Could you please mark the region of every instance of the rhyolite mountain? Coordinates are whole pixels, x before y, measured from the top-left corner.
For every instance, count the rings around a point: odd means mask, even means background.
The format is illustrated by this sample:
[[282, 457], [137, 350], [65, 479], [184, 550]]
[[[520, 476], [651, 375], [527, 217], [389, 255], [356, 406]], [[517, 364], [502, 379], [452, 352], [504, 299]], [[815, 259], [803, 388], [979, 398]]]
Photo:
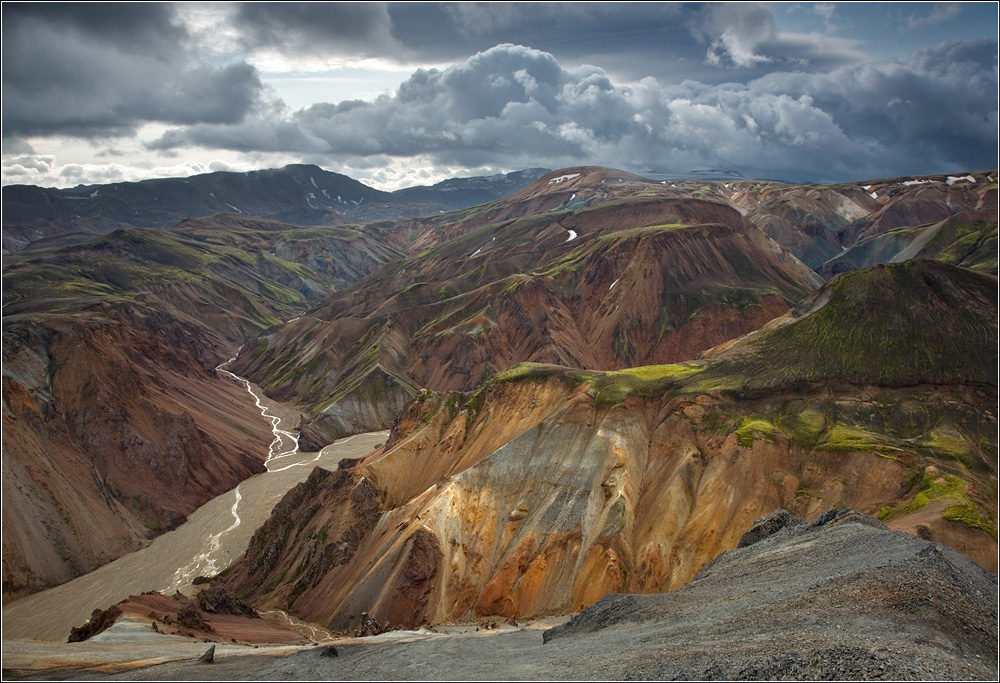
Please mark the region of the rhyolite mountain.
[[863, 510], [900, 529], [956, 548], [995, 573], [997, 550], [997, 278], [936, 261], [917, 260], [842, 274], [806, 298], [784, 317], [700, 360], [603, 372], [542, 364], [523, 364], [494, 375], [473, 392], [422, 392], [403, 409], [384, 448], [334, 471], [317, 469], [277, 505], [240, 560], [225, 573], [225, 580], [254, 605], [277, 607], [335, 630], [355, 629], [361, 611], [392, 625], [478, 620], [488, 616], [524, 618], [578, 611], [609, 593], [656, 593], [680, 588], [721, 551], [734, 548], [745, 528], [777, 507], [810, 519], [833, 507]]
[[421, 223], [412, 240], [425, 249], [389, 265], [332, 296], [293, 322], [265, 334], [234, 361], [234, 371], [253, 378], [275, 398], [300, 403], [311, 421], [306, 435], [315, 441], [388, 426], [407, 400], [423, 389], [469, 391], [489, 376], [523, 361], [558, 363], [580, 368], [611, 369], [684, 360], [728, 339], [750, 332], [795, 304], [822, 281], [812, 271], [727, 204], [674, 194], [659, 184], [609, 169], [585, 167], [552, 172], [513, 197], [455, 214], [406, 222], [408, 228]]
[[429, 187], [413, 187], [393, 192], [379, 191], [349, 177], [309, 165], [295, 164], [276, 169], [247, 172], [219, 172], [174, 178], [82, 186], [66, 189], [14, 185], [3, 187], [3, 253], [18, 251], [35, 239], [74, 232], [105, 233], [128, 227], [169, 228], [181, 220], [226, 212], [266, 218], [302, 226], [323, 225], [433, 214], [476, 205], [512, 194], [538, 179], [547, 169], [531, 169], [493, 176], [450, 179]]
[[[821, 270], [823, 264], [862, 243], [883, 233], [901, 228], [913, 228], [938, 223], [964, 211], [984, 213], [981, 217], [969, 217], [967, 221], [985, 220], [995, 223], [997, 219], [997, 171], [983, 171], [964, 175], [903, 177], [828, 185], [789, 185], [751, 181], [714, 184], [714, 190], [743, 211], [748, 219], [777, 241], [787, 247], [809, 266]], [[866, 266], [889, 259], [867, 261]], [[992, 260], [996, 260], [994, 241]]]
[[[430, 449], [487, 414], [513, 431], [485, 434], [470, 459], [494, 452], [562, 405], [564, 379], [545, 381], [559, 391], [501, 400], [460, 411], [470, 390], [482, 398], [521, 386], [506, 373], [522, 360], [560, 365], [588, 400], [597, 372], [621, 379], [602, 390], [601, 407], [634, 382], [631, 366], [686, 363], [701, 353], [724, 354], [728, 343], [804, 306], [823, 280], [796, 256], [798, 233], [757, 226], [758, 217], [777, 215], [781, 192], [836, 204], [847, 194], [855, 206], [874, 202], [851, 231], [842, 229], [843, 208], [823, 215], [823, 240], [871, 239], [900, 234], [893, 260], [922, 254], [991, 274], [996, 269], [996, 173], [890, 180], [808, 188], [747, 180], [738, 194], [732, 183], [697, 180], [656, 182], [609, 168], [580, 167], [547, 174], [510, 196], [456, 211], [358, 224], [303, 226], [228, 211], [148, 228], [119, 229], [107, 235], [55, 233], [3, 258], [4, 600], [66, 580], [141, 545], [150, 535], [169, 529], [205, 500], [259, 469], [270, 438], [247, 393], [213, 369], [244, 347], [231, 367], [304, 412], [302, 446], [317, 449], [335, 435], [395, 424], [400, 435], [438, 405], [434, 430], [409, 441]], [[741, 400], [759, 400], [769, 367], [781, 369], [791, 356], [772, 354], [737, 392], [723, 356], [708, 358], [704, 376]], [[465, 466], [434, 465], [417, 474], [405, 464], [393, 475], [429, 486]], [[789, 466], [781, 491], [820, 490], [801, 463]], [[932, 425], [923, 440], [961, 453], [963, 441]], [[863, 393], [868, 380], [844, 379], [834, 394], [849, 403]], [[799, 391], [830, 378], [789, 378], [783, 391]], [[367, 490], [358, 490], [359, 516], [374, 514]], [[889, 209], [921, 192], [943, 200], [911, 202], [894, 214]], [[883, 331], [909, 319], [901, 312], [873, 327]], [[890, 491], [850, 500], [899, 501]], [[319, 176], [301, 177], [295, 187], [322, 185]], [[980, 400], [941, 394], [945, 405]], [[975, 391], [995, 394], [995, 379]], [[690, 415], [659, 428], [669, 433]], [[951, 219], [938, 217], [941, 205], [953, 211]], [[977, 454], [996, 441], [984, 436]], [[850, 319], [844, 329], [873, 322]], [[975, 535], [969, 553], [983, 552]], [[949, 303], [962, 311], [964, 294]], [[913, 405], [937, 401], [920, 394]], [[845, 256], [854, 245], [836, 241]]]
[[[485, 377], [521, 361], [552, 362], [581, 368], [612, 369], [689, 359], [720, 342], [747, 333], [794, 304], [821, 280], [795, 256], [842, 254], [823, 273], [924, 255], [996, 273], [996, 184], [991, 173], [874, 181], [825, 186], [794, 186], [763, 182], [653, 181], [613, 169], [581, 167], [551, 172], [515, 195], [468, 210], [379, 226], [408, 256], [335, 295], [290, 326], [264, 335], [235, 365], [278, 398], [301, 403], [310, 421], [305, 434], [316, 443], [355, 431], [384, 427], [418, 388], [470, 390]], [[849, 267], [848, 255], [866, 253], [850, 241], [873, 234], [868, 240], [896, 238], [894, 250], [879, 250]], [[919, 227], [894, 228], [913, 220]]]
[[313, 301], [399, 255], [392, 247], [356, 229], [338, 226], [309, 229], [231, 215], [187, 221], [173, 231], [149, 229], [118, 230], [106, 236], [54, 237], [28, 251], [4, 257], [3, 290], [3, 599], [65, 581], [140, 547], [149, 536], [173, 528], [197, 507], [260, 470], [272, 435], [246, 390], [215, 372], [243, 340], [292, 316]]

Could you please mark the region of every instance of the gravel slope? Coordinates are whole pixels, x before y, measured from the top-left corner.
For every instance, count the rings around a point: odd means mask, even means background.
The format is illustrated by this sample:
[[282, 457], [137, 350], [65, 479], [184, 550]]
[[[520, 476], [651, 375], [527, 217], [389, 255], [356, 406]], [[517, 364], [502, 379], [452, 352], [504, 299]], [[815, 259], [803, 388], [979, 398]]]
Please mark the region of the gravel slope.
[[217, 658], [216, 664], [173, 663], [100, 678], [140, 680], [335, 680], [672, 679], [676, 680], [833, 679], [927, 680], [998, 679], [997, 577], [950, 548], [887, 529], [873, 517], [845, 511], [827, 513], [810, 525], [781, 510], [762, 520], [741, 541], [742, 547], [722, 554], [683, 589], [662, 595], [610, 595], [565, 623], [543, 631], [552, 622], [519, 629], [505, 626], [495, 630], [441, 627], [435, 631], [405, 632], [336, 642], [339, 657], [322, 656], [319, 647], [278, 659], [231, 656]]

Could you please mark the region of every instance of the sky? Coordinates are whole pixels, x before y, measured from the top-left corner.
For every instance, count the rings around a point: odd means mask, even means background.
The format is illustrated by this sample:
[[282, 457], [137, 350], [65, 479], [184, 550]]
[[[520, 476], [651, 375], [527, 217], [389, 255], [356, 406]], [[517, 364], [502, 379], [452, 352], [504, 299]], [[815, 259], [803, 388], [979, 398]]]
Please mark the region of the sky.
[[704, 169], [732, 170], [749, 177], [802, 182], [832, 182], [993, 169], [998, 165], [998, 3], [206, 3], [2, 3], [2, 183], [65, 187], [311, 163], [385, 190], [535, 167], [606, 166], [634, 172], [683, 174]]

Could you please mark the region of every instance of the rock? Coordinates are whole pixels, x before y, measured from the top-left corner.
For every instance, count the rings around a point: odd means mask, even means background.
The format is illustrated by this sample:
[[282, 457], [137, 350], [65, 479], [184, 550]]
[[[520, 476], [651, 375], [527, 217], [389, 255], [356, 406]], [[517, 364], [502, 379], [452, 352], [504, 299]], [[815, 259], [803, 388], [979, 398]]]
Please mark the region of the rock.
[[385, 631], [383, 630], [375, 619], [369, 616], [367, 612], [361, 612], [361, 623], [360, 627], [356, 632], [356, 637], [361, 637], [371, 635], [377, 635]]
[[751, 529], [744, 533], [737, 545], [738, 548], [747, 547], [777, 533], [786, 527], [806, 525], [806, 522], [783, 509], [778, 509], [755, 522]]
[[91, 617], [86, 624], [80, 627], [73, 627], [67, 642], [82, 642], [102, 632], [115, 623], [122, 613], [118, 607], [113, 605], [106, 610], [97, 609], [93, 610]]
[[312, 426], [311, 422], [304, 415], [300, 415], [299, 436], [298, 442], [300, 450], [308, 452], [319, 451], [330, 443], [330, 439], [324, 436], [321, 431]]
[[881, 529], [887, 529], [883, 522], [872, 516], [854, 510], [846, 509], [830, 509], [822, 514], [813, 521], [811, 526], [817, 527], [824, 526], [836, 526], [843, 523], [852, 522], [859, 523]]
[[198, 662], [201, 663], [210, 664], [214, 663], [214, 656], [216, 647], [217, 646], [213, 645], [199, 658]]
[[194, 603], [189, 603], [182, 608], [177, 614], [177, 623], [189, 629], [205, 631], [213, 631], [211, 625], [205, 620], [200, 611]]
[[198, 576], [192, 580], [192, 585], [201, 585], [212, 581], [212, 577]]
[[259, 618], [258, 613], [248, 604], [242, 600], [224, 583], [220, 581], [215, 581], [197, 595], [198, 606], [205, 612], [214, 614], [242, 616], [250, 618]]
[[337, 649], [332, 645], [327, 645], [319, 648], [319, 656], [324, 657], [338, 657], [339, 655]]

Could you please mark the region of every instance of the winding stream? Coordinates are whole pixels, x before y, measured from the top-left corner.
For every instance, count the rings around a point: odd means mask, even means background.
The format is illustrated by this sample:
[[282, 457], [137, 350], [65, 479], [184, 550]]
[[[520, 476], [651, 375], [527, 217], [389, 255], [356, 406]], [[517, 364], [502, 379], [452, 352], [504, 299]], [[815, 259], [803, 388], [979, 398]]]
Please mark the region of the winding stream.
[[95, 608], [105, 609], [132, 595], [152, 590], [168, 593], [188, 590], [194, 577], [213, 575], [227, 566], [245, 550], [255, 530], [268, 518], [273, 507], [290, 488], [305, 480], [315, 465], [335, 469], [342, 458], [361, 456], [384, 443], [388, 435], [386, 431], [359, 434], [341, 439], [315, 453], [298, 451], [298, 434], [280, 428], [284, 419], [297, 419], [297, 414], [281, 415], [281, 406], [266, 397], [248, 381], [225, 370], [228, 361], [217, 368], [219, 372], [245, 385], [265, 419], [271, 421], [274, 436], [265, 463], [266, 471], [243, 481], [236, 488], [209, 501], [190, 515], [184, 524], [156, 538], [147, 546], [62, 585], [15, 601], [3, 607], [3, 638], [31, 638], [64, 642], [71, 627], [83, 624]]

